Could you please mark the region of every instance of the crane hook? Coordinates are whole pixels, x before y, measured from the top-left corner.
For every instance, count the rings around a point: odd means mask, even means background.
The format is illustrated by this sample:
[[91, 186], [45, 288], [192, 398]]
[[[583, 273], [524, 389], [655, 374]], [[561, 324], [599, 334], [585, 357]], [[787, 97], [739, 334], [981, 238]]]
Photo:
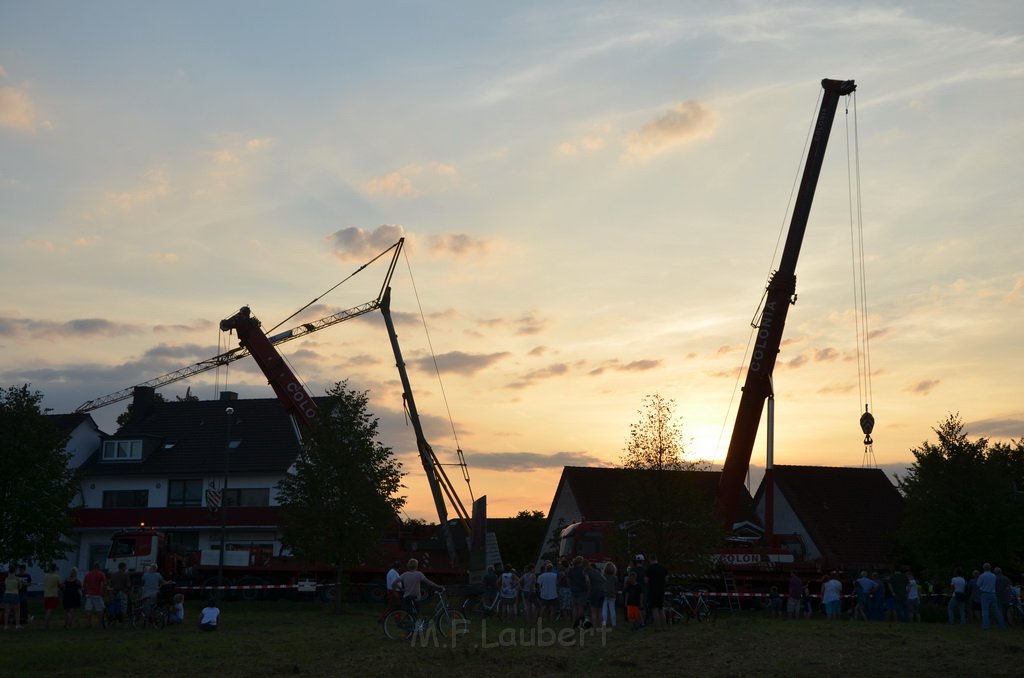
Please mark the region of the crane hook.
[[865, 411], [860, 418], [860, 425], [865, 436], [864, 441], [864, 445], [872, 445], [873, 443], [871, 436], [875, 422], [874, 418], [868, 410], [868, 406], [866, 403], [865, 407]]

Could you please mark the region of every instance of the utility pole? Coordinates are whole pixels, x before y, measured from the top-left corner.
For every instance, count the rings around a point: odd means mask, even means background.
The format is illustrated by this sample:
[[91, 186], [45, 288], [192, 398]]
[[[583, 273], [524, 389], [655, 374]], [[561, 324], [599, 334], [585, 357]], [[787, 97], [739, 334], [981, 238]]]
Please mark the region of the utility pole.
[[224, 478], [221, 493], [221, 527], [219, 560], [218, 575], [217, 579], [219, 590], [219, 598], [223, 599], [225, 595], [224, 582], [224, 565], [226, 542], [227, 504], [227, 491], [230, 468], [231, 431], [234, 412], [233, 407], [226, 407], [225, 412], [227, 419], [227, 437], [224, 448], [225, 452]]

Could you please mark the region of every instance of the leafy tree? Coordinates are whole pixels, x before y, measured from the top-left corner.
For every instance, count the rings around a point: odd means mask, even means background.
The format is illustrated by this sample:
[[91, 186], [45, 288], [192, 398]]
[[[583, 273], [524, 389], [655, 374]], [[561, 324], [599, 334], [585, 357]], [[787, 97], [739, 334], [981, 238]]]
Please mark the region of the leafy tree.
[[[134, 409], [133, 407], [134, 403], [129, 403], [125, 410], [116, 418], [116, 423], [119, 429], [128, 424], [131, 420]], [[163, 394], [158, 391], [152, 391], [153, 402], [163, 403], [167, 401]], [[191, 395], [189, 390], [184, 398], [178, 396], [178, 401], [195, 400], [199, 398]]]
[[692, 572], [700, 569], [707, 564], [707, 556], [721, 543], [722, 533], [714, 513], [714, 497], [706, 480], [699, 472], [708, 469], [708, 463], [686, 459], [681, 424], [675, 417], [675, 401], [655, 394], [646, 396], [637, 422], [631, 424], [622, 459], [623, 467], [637, 472], [626, 476], [620, 499], [619, 514], [627, 519], [629, 535], [619, 538], [628, 542], [633, 550], [642, 549], [657, 553], [661, 561], [675, 568], [683, 567]]
[[503, 561], [512, 565], [518, 569], [527, 563], [535, 562], [545, 536], [546, 521], [544, 512], [539, 510], [521, 510], [513, 517], [500, 522], [494, 531], [500, 548]]
[[[392, 450], [377, 441], [378, 420], [367, 411], [368, 393], [350, 390], [344, 381], [337, 383], [329, 390], [312, 425], [306, 432], [294, 472], [278, 482], [278, 499], [283, 511], [283, 541], [300, 558], [313, 562], [328, 562], [336, 566], [340, 586], [345, 569], [358, 564], [365, 555], [374, 548], [384, 528], [395, 523], [406, 498], [397, 494], [403, 486], [401, 463], [393, 457]], [[340, 610], [342, 596], [336, 596]]]
[[40, 409], [41, 393], [32, 391], [27, 384], [19, 387], [0, 388], [0, 437], [5, 447], [0, 457], [0, 539], [0, 562], [27, 561], [41, 564], [63, 558], [69, 546], [65, 539], [72, 526], [69, 507], [80, 489], [78, 472], [69, 465], [71, 456], [66, 447], [68, 439]]
[[935, 430], [939, 443], [926, 442], [911, 451], [916, 459], [905, 476], [897, 478], [897, 484], [906, 501], [899, 541], [908, 559], [924, 567], [932, 578], [947, 578], [955, 567], [973, 568], [986, 561], [1001, 565], [1005, 570], [1020, 573], [1024, 554], [1024, 460], [1024, 438], [1012, 444], [990, 444], [986, 438], [970, 439], [958, 414], [951, 414]]

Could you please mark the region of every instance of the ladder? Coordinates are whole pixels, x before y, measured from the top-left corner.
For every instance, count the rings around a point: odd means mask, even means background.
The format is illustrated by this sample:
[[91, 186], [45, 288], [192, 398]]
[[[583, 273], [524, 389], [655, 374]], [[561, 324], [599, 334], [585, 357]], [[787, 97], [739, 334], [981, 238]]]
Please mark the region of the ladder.
[[726, 603], [730, 611], [738, 611], [741, 609], [740, 598], [737, 588], [736, 580], [732, 574], [723, 574], [723, 580], [726, 597]]

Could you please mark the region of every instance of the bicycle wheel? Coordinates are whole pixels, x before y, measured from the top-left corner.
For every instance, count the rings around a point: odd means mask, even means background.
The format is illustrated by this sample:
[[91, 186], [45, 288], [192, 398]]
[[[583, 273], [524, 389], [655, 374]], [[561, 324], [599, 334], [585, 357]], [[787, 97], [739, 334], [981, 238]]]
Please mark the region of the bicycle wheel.
[[144, 608], [140, 606], [136, 606], [132, 611], [130, 620], [132, 628], [141, 630], [145, 628], [147, 623], [147, 615]]
[[439, 635], [445, 638], [456, 636], [465, 632], [468, 627], [468, 621], [464, 614], [458, 610], [445, 610], [436, 617], [436, 625]]
[[168, 618], [166, 610], [160, 609], [159, 610], [155, 610], [151, 616], [150, 622], [156, 629], [162, 629], [166, 627]]
[[397, 609], [388, 613], [383, 620], [383, 626], [385, 634], [389, 639], [396, 640], [404, 640], [411, 637], [416, 627], [416, 617], [405, 610]]
[[714, 622], [717, 617], [717, 606], [716, 604], [704, 602], [705, 603], [700, 604], [697, 611], [697, 615], [698, 621]]
[[688, 616], [674, 606], [671, 606], [664, 609], [664, 612], [666, 624], [672, 625], [679, 624], [685, 624], [688, 620]]

